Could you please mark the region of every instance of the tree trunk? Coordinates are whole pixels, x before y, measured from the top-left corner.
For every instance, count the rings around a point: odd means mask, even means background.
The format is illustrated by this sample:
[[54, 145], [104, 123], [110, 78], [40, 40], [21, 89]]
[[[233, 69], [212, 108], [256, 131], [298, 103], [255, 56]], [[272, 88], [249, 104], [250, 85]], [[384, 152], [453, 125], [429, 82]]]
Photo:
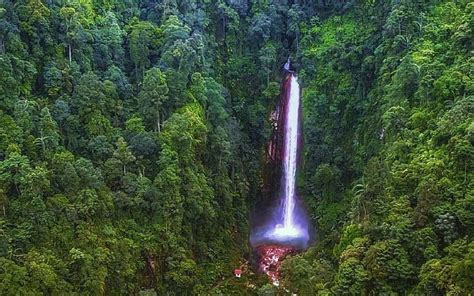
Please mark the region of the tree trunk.
[[69, 63], [71, 66], [72, 60], [72, 47], [70, 43], [68, 45], [68, 49]]
[[155, 131], [158, 131], [156, 132], [161, 133], [161, 126], [160, 128], [161, 123], [160, 114], [161, 113], [157, 112], [156, 124]]
[[45, 139], [43, 135], [43, 131], [41, 129], [40, 132], [40, 138], [41, 144], [43, 155], [44, 158], [46, 153], [45, 152], [46, 149], [44, 139]]

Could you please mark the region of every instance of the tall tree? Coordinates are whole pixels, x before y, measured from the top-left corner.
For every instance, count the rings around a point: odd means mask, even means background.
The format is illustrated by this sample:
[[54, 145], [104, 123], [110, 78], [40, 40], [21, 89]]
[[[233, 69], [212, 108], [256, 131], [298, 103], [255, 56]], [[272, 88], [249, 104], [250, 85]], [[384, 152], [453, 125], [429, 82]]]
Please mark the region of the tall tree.
[[163, 114], [164, 106], [168, 99], [167, 95], [169, 91], [166, 81], [166, 76], [157, 68], [152, 68], [146, 72], [142, 89], [138, 96], [138, 100], [140, 108], [140, 112], [147, 123], [152, 127], [155, 132], [160, 132], [162, 123], [164, 118]]

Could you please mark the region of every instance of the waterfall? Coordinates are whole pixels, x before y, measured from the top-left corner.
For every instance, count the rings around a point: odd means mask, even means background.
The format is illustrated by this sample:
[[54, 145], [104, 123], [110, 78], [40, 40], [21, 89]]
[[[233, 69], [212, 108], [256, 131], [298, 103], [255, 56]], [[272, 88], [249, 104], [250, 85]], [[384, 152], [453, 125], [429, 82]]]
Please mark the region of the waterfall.
[[278, 203], [264, 208], [261, 212], [267, 215], [258, 215], [250, 236], [250, 241], [255, 250], [258, 257], [258, 269], [267, 275], [274, 284], [278, 286], [280, 273], [280, 264], [285, 257], [300, 250], [307, 248], [310, 240], [308, 218], [298, 197], [296, 187], [296, 179], [301, 141], [300, 136], [301, 122], [300, 99], [301, 91], [296, 75], [289, 69], [289, 64], [285, 69], [287, 75], [283, 81], [281, 99], [279, 104], [271, 116], [274, 123], [274, 133], [268, 147], [268, 159], [275, 169], [281, 168], [281, 173], [274, 172], [281, 180], [279, 190], [275, 188], [278, 192], [277, 199]]
[[283, 180], [285, 190], [283, 202], [283, 229], [290, 231], [295, 228], [294, 218], [295, 200], [295, 191], [298, 145], [299, 123], [300, 87], [296, 77], [293, 74], [291, 77], [290, 92], [287, 109], [287, 113], [285, 125], [284, 144], [284, 165]]
[[296, 188], [296, 176], [301, 142], [300, 139], [301, 119], [300, 104], [300, 86], [297, 78], [295, 74], [289, 73], [287, 77], [283, 82], [281, 102], [277, 110], [275, 133], [276, 137], [270, 145], [272, 158], [278, 161], [281, 168], [281, 183], [278, 198], [278, 205], [275, 207], [269, 207], [270, 217], [265, 220], [260, 218], [260, 224], [252, 230], [250, 241], [253, 246], [265, 245], [270, 243], [301, 248], [306, 248], [309, 241], [308, 219], [298, 199]]
[[279, 221], [268, 234], [272, 239], [282, 242], [289, 242], [296, 239], [306, 239], [308, 236], [306, 227], [302, 227], [295, 218], [296, 213], [296, 174], [298, 162], [300, 122], [300, 86], [296, 76], [292, 74], [290, 77], [289, 89], [289, 93], [284, 111], [284, 137], [283, 157], [282, 190], [281, 205], [279, 211]]

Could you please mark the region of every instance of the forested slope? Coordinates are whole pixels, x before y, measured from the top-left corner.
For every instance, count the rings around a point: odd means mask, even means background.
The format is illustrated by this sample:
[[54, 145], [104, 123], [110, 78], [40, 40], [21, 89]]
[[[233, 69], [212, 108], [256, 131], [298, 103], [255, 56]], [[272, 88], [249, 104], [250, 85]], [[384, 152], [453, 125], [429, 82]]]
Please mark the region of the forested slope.
[[156, 294], [185, 295], [270, 294], [278, 292], [261, 277], [245, 274], [242, 279], [234, 279], [231, 271], [251, 256], [248, 244], [249, 214], [256, 202], [265, 197], [261, 191], [264, 148], [270, 136], [269, 114], [277, 103], [282, 65], [290, 54], [303, 87], [305, 150], [298, 183], [317, 231], [317, 243], [307, 251], [285, 260], [282, 286], [301, 295], [330, 294], [389, 294], [464, 295], [474, 290], [473, 263], [474, 195], [473, 191], [474, 137], [473, 56], [474, 5], [468, 1], [301, 1], [68, 0], [0, 0], [0, 295], [93, 295]]
[[474, 4], [469, 1], [437, 1], [430, 3], [418, 1], [405, 1], [374, 3], [367, 1], [340, 15], [335, 15], [323, 20], [315, 18], [305, 29], [301, 47], [302, 75], [305, 84], [304, 99], [305, 121], [305, 162], [300, 183], [319, 231], [320, 241], [312, 250], [286, 261], [285, 283], [303, 296], [321, 293], [362, 295], [368, 294], [467, 295], [474, 290], [473, 258], [474, 204], [474, 121], [473, 55]]
[[[247, 241], [249, 208], [260, 189], [260, 152], [266, 140], [266, 116], [278, 89], [262, 94], [272, 80], [279, 78], [270, 68], [278, 68], [276, 48], [271, 47], [266, 55], [258, 51], [260, 45], [270, 40], [270, 23], [251, 25], [253, 14], [269, 5], [251, 8], [245, 3], [227, 4], [221, 1], [52, 1], [27, 0], [21, 1], [2, 1], [0, 7], [0, 295], [29, 294], [135, 294], [141, 291], [175, 294], [201, 294], [232, 275], [232, 270], [240, 265], [244, 254], [249, 252]], [[281, 7], [274, 13], [278, 17], [289, 8]], [[245, 36], [244, 31], [252, 31], [252, 42]]]

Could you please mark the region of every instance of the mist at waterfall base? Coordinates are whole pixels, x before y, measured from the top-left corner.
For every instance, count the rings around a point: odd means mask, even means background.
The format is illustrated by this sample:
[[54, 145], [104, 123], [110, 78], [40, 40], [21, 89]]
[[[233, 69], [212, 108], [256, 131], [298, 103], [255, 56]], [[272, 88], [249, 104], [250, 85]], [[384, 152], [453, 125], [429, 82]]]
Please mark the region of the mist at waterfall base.
[[309, 246], [311, 239], [311, 225], [309, 225], [307, 213], [301, 201], [298, 197], [295, 198], [294, 215], [294, 222], [288, 227], [286, 227], [282, 219], [283, 206], [283, 198], [281, 198], [272, 204], [260, 205], [258, 210], [256, 210], [252, 216], [252, 230], [250, 236], [250, 243], [255, 248], [262, 245], [272, 245], [290, 246], [298, 250], [304, 250]]
[[309, 220], [302, 203], [296, 192], [296, 176], [301, 142], [300, 97], [300, 88], [296, 75], [290, 74], [283, 83], [282, 92], [282, 102], [279, 116], [283, 116], [280, 122], [283, 134], [283, 145], [281, 153], [281, 163], [282, 167], [281, 186], [278, 198], [275, 199], [274, 204], [260, 205], [252, 220], [252, 229], [249, 241], [257, 253], [260, 271], [265, 272], [274, 283], [278, 283], [279, 265], [282, 259], [288, 255], [307, 248], [310, 240], [310, 230]]

